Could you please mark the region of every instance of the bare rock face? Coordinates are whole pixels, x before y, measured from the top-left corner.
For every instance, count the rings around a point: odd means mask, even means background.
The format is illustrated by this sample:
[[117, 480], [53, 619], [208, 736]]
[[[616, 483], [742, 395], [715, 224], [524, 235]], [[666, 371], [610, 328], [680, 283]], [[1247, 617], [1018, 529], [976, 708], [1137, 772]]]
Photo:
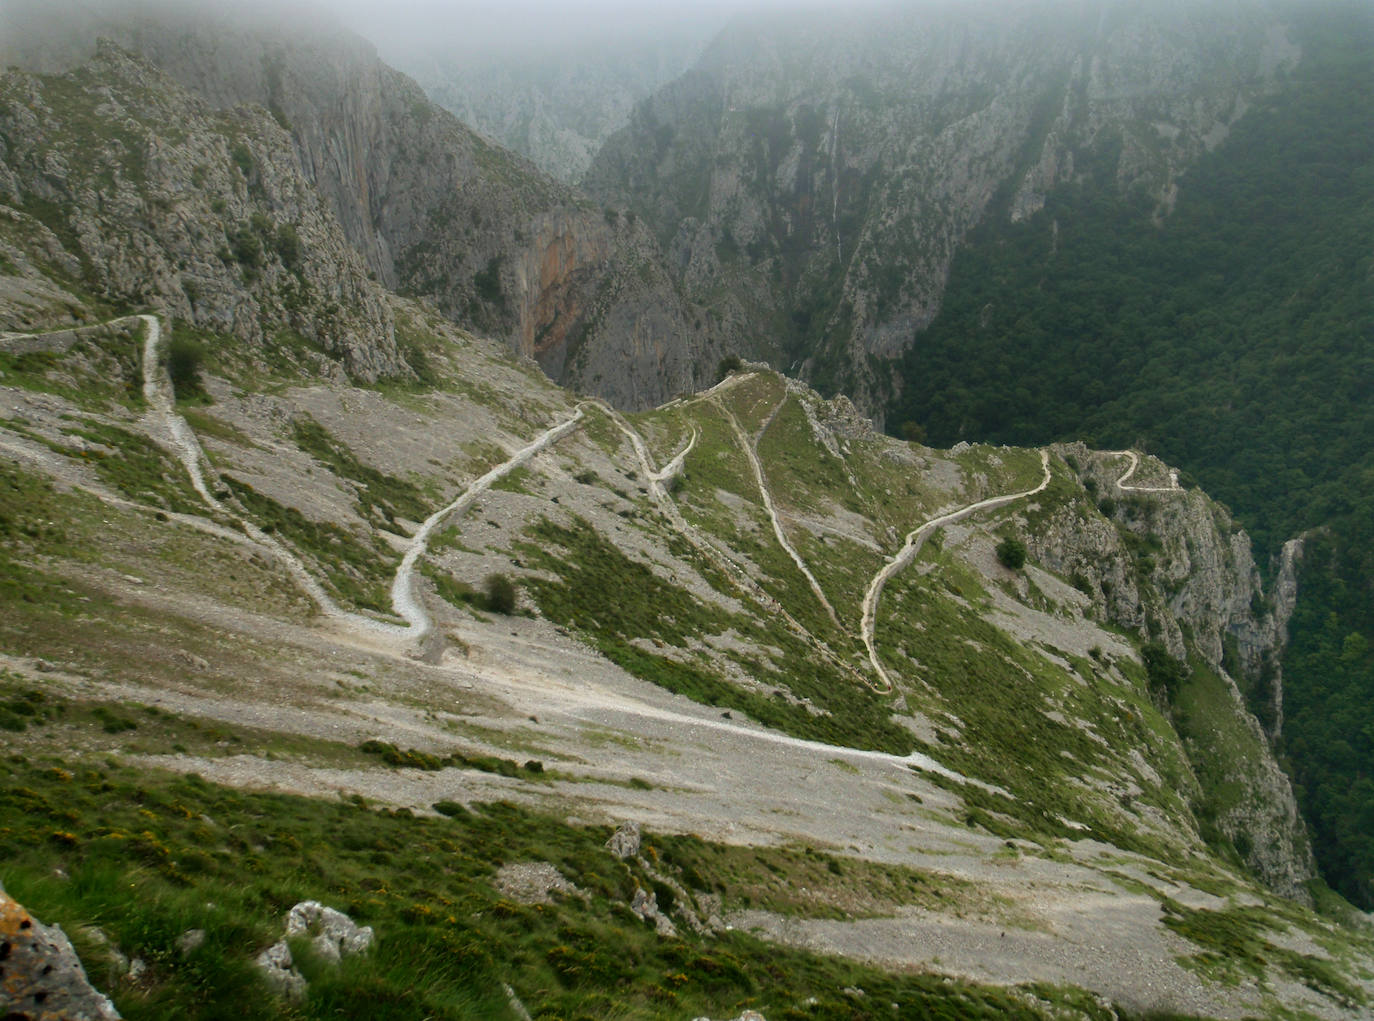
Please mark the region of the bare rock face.
[[1027, 545], [1039, 563], [1073, 580], [1090, 596], [1100, 616], [1148, 640], [1159, 641], [1178, 660], [1197, 654], [1223, 679], [1232, 714], [1248, 734], [1247, 741], [1257, 751], [1229, 781], [1238, 792], [1215, 822], [1219, 828], [1247, 850], [1247, 863], [1274, 890], [1303, 901], [1309, 897], [1304, 884], [1316, 874], [1311, 850], [1289, 781], [1271, 752], [1269, 737], [1247, 707], [1236, 681], [1251, 682], [1277, 672], [1295, 597], [1292, 562], [1297, 548], [1288, 557], [1288, 576], [1280, 575], [1278, 599], [1266, 602], [1248, 536], [1235, 525], [1226, 510], [1198, 490], [1170, 489], [1170, 471], [1154, 458], [1143, 458], [1132, 483], [1158, 487], [1158, 491], [1122, 489], [1117, 484], [1129, 463], [1122, 455], [1089, 451], [1082, 443], [1055, 448], [1079, 466], [1081, 478], [1111, 515], [1094, 510], [1088, 502], [1068, 505], [1026, 534]]
[[641, 918], [653, 924], [659, 935], [664, 936], [676, 936], [676, 926], [658, 907], [656, 895], [653, 891], [637, 888], [630, 903], [630, 909]]
[[70, 942], [59, 926], [43, 926], [0, 888], [0, 1009], [7, 1019], [37, 1021], [112, 1021], [121, 1017], [109, 999], [91, 986]]
[[[262, 181], [246, 172], [249, 188], [280, 178], [306, 184], [352, 249], [353, 263], [386, 287], [430, 300], [448, 317], [472, 329], [507, 339], [518, 353], [535, 358], [552, 377], [631, 407], [659, 404], [674, 392], [696, 387], [719, 356], [700, 313], [691, 308], [664, 274], [654, 238], [643, 224], [603, 210], [517, 156], [482, 139], [428, 99], [414, 81], [382, 63], [369, 43], [336, 26], [286, 13], [191, 10], [182, 5], [155, 3], [71, 28], [77, 36], [105, 35], [195, 96], [205, 111], [241, 123], [241, 137], [257, 165], [272, 164]], [[18, 62], [71, 67], [87, 55], [74, 44], [44, 60], [16, 49]], [[229, 153], [202, 154], [196, 164], [222, 168]], [[220, 183], [212, 178], [195, 187], [217, 195]], [[359, 296], [329, 293], [343, 309]]]
[[[432, 301], [449, 319], [508, 342], [558, 380], [627, 407], [644, 408], [701, 385], [723, 352], [709, 317], [689, 303], [665, 273], [655, 238], [643, 223], [604, 209], [479, 136], [429, 101], [415, 82], [379, 61], [371, 44], [321, 18], [228, 7], [216, 11], [156, 0], [97, 10], [56, 0], [11, 0], [17, 11], [12, 39], [0, 40], [0, 57], [31, 72], [16, 77], [0, 110], [0, 130], [23, 143], [21, 153], [0, 153], [0, 201], [39, 216], [65, 242], [74, 233], [81, 243], [71, 254], [91, 266], [111, 294], [127, 301], [160, 301], [173, 316], [252, 340], [283, 326], [345, 358], [350, 372], [368, 380], [407, 372], [378, 285]], [[65, 105], [42, 98], [62, 88], [64, 99], [81, 98], [80, 123], [104, 125], [113, 141], [93, 154], [49, 143], [73, 128]], [[83, 190], [71, 178], [93, 155], [98, 165], [78, 177], [102, 182]], [[58, 71], [80, 91], [51, 84]], [[289, 225], [297, 240], [277, 244]], [[109, 103], [96, 95], [109, 78]]]
[[7, 141], [0, 155], [0, 202], [9, 205], [15, 233], [36, 239], [26, 247], [31, 258], [51, 264], [36, 238], [51, 237], [69, 260], [65, 270], [117, 302], [158, 305], [174, 318], [257, 346], [286, 333], [344, 362], [350, 372], [366, 381], [407, 372], [397, 351], [390, 308], [318, 194], [300, 172], [289, 134], [263, 109], [240, 109], [219, 115], [153, 67], [110, 43], [102, 43], [88, 63], [63, 76], [11, 72], [0, 78], [0, 130]]

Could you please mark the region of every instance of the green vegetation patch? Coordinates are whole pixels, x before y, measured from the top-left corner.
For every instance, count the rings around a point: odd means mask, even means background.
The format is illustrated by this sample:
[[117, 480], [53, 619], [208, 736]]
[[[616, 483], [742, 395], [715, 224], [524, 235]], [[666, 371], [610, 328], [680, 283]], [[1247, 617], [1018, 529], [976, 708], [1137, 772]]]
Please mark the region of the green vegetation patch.
[[[1017, 836], [1066, 836], [1082, 825], [1104, 841], [1170, 861], [1178, 857], [1178, 849], [1164, 846], [1131, 817], [1091, 790], [1091, 781], [1127, 776], [1144, 790], [1141, 798], [1176, 818], [1187, 814], [1176, 792], [1188, 789], [1188, 764], [1142, 687], [1115, 683], [1084, 662], [1090, 680], [1085, 684], [985, 620], [987, 596], [978, 579], [950, 556], [927, 549], [916, 564], [935, 567], [924, 574], [913, 568], [895, 577], [881, 602], [877, 630], [880, 652], [893, 675], [923, 681], [940, 696], [938, 705], [959, 721], [959, 737], [945, 736], [928, 753], [951, 768], [995, 784], [1015, 796], [1013, 802], [968, 791], [975, 808], [1017, 819], [1026, 829], [1005, 832], [982, 817], [975, 819], [996, 834]], [[1135, 770], [1116, 749], [1139, 748], [1163, 780], [1153, 782]], [[1077, 721], [1086, 721], [1100, 740], [1091, 737]], [[1013, 754], [987, 754], [996, 749], [1015, 749]]]
[[[446, 815], [419, 818], [404, 810], [374, 810], [357, 798], [329, 801], [226, 789], [192, 777], [86, 762], [31, 761], [10, 757], [0, 763], [0, 880], [30, 911], [70, 933], [89, 973], [126, 1018], [327, 1018], [348, 1016], [515, 1019], [503, 989], [508, 982], [536, 1019], [729, 1017], [751, 1007], [774, 1017], [861, 1021], [870, 1003], [897, 1004], [894, 1018], [1046, 1018], [1087, 999], [1075, 990], [988, 988], [934, 974], [893, 974], [871, 966], [771, 945], [736, 931], [701, 937], [681, 926], [678, 939], [663, 939], [625, 907], [637, 888], [659, 889], [636, 861], [622, 862], [604, 848], [608, 827], [571, 827], [558, 819], [502, 804], [463, 808], [445, 801]], [[251, 961], [279, 936], [289, 907], [314, 898], [375, 929], [372, 949], [331, 968], [297, 949], [309, 987], [300, 1001], [284, 1002], [268, 992]], [[521, 905], [502, 895], [492, 881], [500, 865], [548, 861], [587, 894], [546, 905]], [[111, 947], [148, 965], [136, 983], [117, 969]], [[205, 943], [186, 952], [177, 943], [190, 929], [204, 929]], [[1081, 1007], [1074, 1016], [1103, 1020], [1112, 1016], [1105, 1008]], [[866, 990], [861, 1000], [842, 992], [854, 986]], [[659, 857], [649, 835], [645, 854]]]
[[548, 778], [542, 762], [538, 760], [528, 760], [522, 764], [513, 760], [494, 756], [472, 755], [456, 752], [441, 756], [412, 749], [402, 751], [392, 744], [376, 739], [371, 739], [360, 745], [360, 750], [396, 767], [435, 771], [447, 768], [473, 769], [526, 780], [542, 780]]
[[0, 351], [0, 379], [7, 385], [57, 395], [86, 410], [98, 412], [108, 411], [111, 404], [135, 410], [143, 408], [139, 328], [127, 322], [115, 325], [78, 331], [69, 345], [60, 350]]
[[187, 513], [204, 513], [205, 507], [191, 488], [183, 467], [150, 439], [122, 428], [88, 419], [65, 433], [111, 449], [82, 452], [79, 457], [90, 464], [103, 481], [137, 502], [154, 502], [171, 510]]
[[[1250, 822], [1258, 806], [1251, 804], [1256, 781], [1250, 776], [1266, 756], [1261, 737], [1247, 726], [1226, 682], [1196, 657], [1187, 666], [1166, 656], [1161, 647], [1152, 645], [1145, 648], [1150, 675], [1165, 675], [1158, 683], [1169, 691], [1174, 724], [1184, 742], [1201, 788], [1201, 799], [1193, 806], [1201, 836], [1220, 854], [1242, 863], [1259, 853], [1262, 858], [1268, 849], [1259, 845], [1266, 841], [1278, 841], [1280, 836]], [[1237, 816], [1248, 821], [1237, 827]]]
[[1277, 946], [1263, 935], [1275, 928], [1276, 920], [1262, 907], [1230, 907], [1219, 910], [1192, 909], [1166, 898], [1163, 905], [1164, 924], [1200, 947], [1203, 951], [1187, 962], [1200, 970], [1236, 985], [1245, 974], [1263, 980], [1269, 967], [1275, 967], [1312, 989], [1331, 998], [1344, 1007], [1354, 1009], [1368, 1004], [1368, 997], [1361, 988], [1343, 976], [1339, 963]]
[[385, 613], [390, 611], [389, 584], [391, 551], [379, 541], [370, 537], [363, 537], [332, 523], [312, 521], [294, 507], [286, 506], [259, 492], [245, 482], [226, 474], [220, 478], [255, 522], [266, 532], [275, 533], [315, 559], [323, 572], [326, 585], [339, 597], [356, 606]]
[[1003, 907], [970, 881], [925, 870], [880, 864], [829, 854], [809, 847], [763, 848], [716, 845], [691, 836], [656, 836], [653, 842], [659, 861], [678, 873], [687, 888], [720, 894], [727, 910], [756, 908], [794, 917], [839, 919], [890, 916], [898, 906], [918, 906], [932, 911], [997, 912]]
[[357, 505], [360, 515], [366, 519], [378, 518], [394, 529], [397, 515], [416, 522], [423, 521], [431, 510], [422, 492], [411, 483], [386, 474], [360, 461], [348, 447], [334, 437], [308, 414], [301, 414], [292, 421], [292, 437], [301, 449], [326, 465], [338, 476], [357, 484]]
[[[907, 754], [914, 746], [914, 737], [893, 721], [884, 701], [850, 675], [837, 669], [808, 643], [777, 622], [752, 614], [731, 614], [658, 577], [646, 564], [632, 560], [580, 518], [571, 528], [544, 520], [527, 531], [534, 541], [516, 546], [531, 567], [553, 573], [558, 579], [527, 578], [524, 585], [547, 618], [585, 632], [604, 655], [634, 675], [705, 704], [738, 709], [761, 723], [794, 735], [827, 743]], [[770, 696], [742, 688], [719, 676], [703, 653], [670, 658], [650, 652], [630, 641], [642, 638], [685, 650], [730, 630], [760, 650], [780, 650], [780, 655], [736, 653], [733, 658], [750, 676], [774, 689]], [[729, 585], [710, 565], [699, 565], [702, 576], [724, 592]], [[809, 699], [814, 711], [785, 696], [789, 690], [796, 699]]]
[[858, 512], [858, 506], [852, 505], [854, 494], [842, 461], [816, 442], [798, 398], [790, 394], [757, 443], [757, 452], [766, 469], [775, 502], [814, 512], [824, 512], [832, 502]]
[[63, 707], [61, 703], [51, 700], [44, 691], [24, 685], [16, 685], [11, 678], [19, 679], [8, 671], [0, 670], [0, 730], [18, 733], [25, 731], [29, 726], [39, 726], [60, 715]]

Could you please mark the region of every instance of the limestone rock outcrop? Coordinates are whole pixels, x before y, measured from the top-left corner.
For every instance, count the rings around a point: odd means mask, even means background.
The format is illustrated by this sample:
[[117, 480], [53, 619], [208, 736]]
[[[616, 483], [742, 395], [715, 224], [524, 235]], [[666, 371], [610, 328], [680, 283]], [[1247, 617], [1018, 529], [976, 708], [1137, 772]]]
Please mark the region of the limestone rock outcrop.
[[59, 271], [121, 304], [145, 304], [161, 308], [175, 320], [261, 348], [269, 342], [298, 344], [341, 360], [353, 374], [365, 381], [408, 372], [395, 344], [394, 318], [382, 289], [372, 281], [323, 200], [300, 171], [290, 137], [265, 109], [239, 108], [228, 114], [216, 112], [147, 62], [103, 41], [91, 59], [68, 75], [48, 76], [12, 71], [0, 77], [0, 200], [9, 214], [0, 224], [22, 275]]
[[344, 958], [366, 951], [373, 943], [374, 933], [370, 926], [359, 927], [344, 913], [314, 901], [304, 901], [293, 906], [287, 914], [283, 939], [271, 945], [257, 956], [255, 963], [273, 989], [287, 998], [298, 998], [306, 992], [307, 981], [296, 967], [288, 939], [310, 936], [311, 948], [317, 957], [326, 963], [337, 964]]
[[630, 820], [622, 824], [608, 840], [606, 846], [617, 858], [624, 859], [633, 858], [639, 854], [641, 843], [641, 835], [640, 828], [637, 822]]
[[0, 888], [0, 1014], [14, 1021], [117, 1021], [121, 1016], [108, 998], [92, 987], [70, 941], [59, 926], [42, 924]]
[[1286, 552], [1287, 574], [1279, 574], [1277, 599], [1266, 600], [1248, 536], [1234, 524], [1228, 512], [1197, 489], [1169, 490], [1170, 471], [1155, 458], [1144, 458], [1132, 482], [1146, 485], [1146, 490], [1123, 489], [1117, 484], [1130, 462], [1123, 455], [1091, 451], [1081, 443], [1056, 447], [1101, 502], [1096, 511], [1081, 502], [1067, 505], [1026, 531], [1025, 540], [1036, 562], [1071, 580], [1088, 595], [1102, 619], [1164, 646], [1178, 660], [1196, 655], [1221, 677], [1234, 712], [1258, 753], [1227, 781], [1238, 791], [1215, 823], [1246, 851], [1247, 863], [1274, 889], [1296, 899], [1307, 899], [1305, 883], [1316, 874], [1311, 849], [1289, 780], [1274, 757], [1267, 735], [1246, 704], [1239, 685], [1279, 684], [1278, 667], [1295, 598], [1292, 564], [1298, 547]]
[[[105, 12], [45, 3], [0, 44], [0, 56], [30, 71], [14, 77], [0, 122], [8, 137], [27, 139], [40, 127], [60, 135], [68, 110], [42, 99], [44, 93], [79, 100], [83, 123], [104, 123], [112, 139], [93, 176], [115, 179], [82, 191], [67, 183], [82, 155], [38, 145], [18, 162], [0, 152], [0, 197], [62, 235], [82, 239], [74, 256], [95, 263], [103, 285], [124, 300], [159, 300], [177, 317], [253, 339], [268, 325], [287, 328], [346, 356], [349, 369], [364, 378], [406, 373], [390, 315], [376, 284], [427, 300], [460, 325], [507, 340], [518, 353], [535, 358], [552, 377], [627, 407], [644, 408], [701, 385], [721, 354], [706, 316], [686, 300], [666, 274], [653, 236], [641, 221], [602, 209], [517, 156], [483, 139], [427, 99], [415, 82], [381, 62], [371, 44], [337, 26], [299, 13], [200, 9], [154, 2]], [[298, 233], [287, 259], [276, 244], [288, 224]], [[316, 263], [340, 267], [333, 279], [317, 279]], [[253, 304], [233, 301], [240, 282], [254, 295]], [[112, 75], [110, 104], [95, 96]], [[76, 211], [67, 218], [33, 199]]]

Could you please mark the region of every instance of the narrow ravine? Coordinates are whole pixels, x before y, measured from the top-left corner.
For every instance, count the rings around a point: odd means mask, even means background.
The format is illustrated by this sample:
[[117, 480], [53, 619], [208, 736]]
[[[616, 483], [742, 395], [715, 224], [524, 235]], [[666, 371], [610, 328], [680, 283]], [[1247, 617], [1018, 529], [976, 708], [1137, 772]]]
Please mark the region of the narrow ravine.
[[876, 648], [875, 634], [877, 606], [884, 586], [891, 577], [911, 563], [926, 539], [934, 530], [966, 518], [979, 511], [1000, 507], [1037, 494], [1047, 488], [1051, 479], [1048, 451], [1041, 450], [1041, 456], [1044, 478], [1035, 488], [1021, 492], [983, 500], [929, 520], [907, 535], [903, 548], [887, 562], [870, 583], [862, 604], [862, 636], [871, 664], [888, 692], [893, 689], [893, 682], [882, 664]]

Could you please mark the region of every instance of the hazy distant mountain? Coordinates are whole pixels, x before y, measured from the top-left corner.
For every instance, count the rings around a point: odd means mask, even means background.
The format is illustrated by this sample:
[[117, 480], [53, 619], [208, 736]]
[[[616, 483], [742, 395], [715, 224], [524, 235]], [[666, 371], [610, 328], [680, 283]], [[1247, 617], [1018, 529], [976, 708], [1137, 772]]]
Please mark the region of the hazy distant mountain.
[[540, 168], [563, 181], [577, 183], [606, 139], [628, 123], [634, 105], [683, 73], [697, 59], [725, 17], [709, 10], [695, 15], [668, 17], [652, 12], [601, 17], [593, 12], [520, 18], [519, 12], [497, 24], [473, 26], [466, 21], [451, 28], [410, 23], [387, 26], [361, 21], [359, 27], [377, 41], [383, 57], [415, 78], [434, 101], [501, 145], [530, 158]]

